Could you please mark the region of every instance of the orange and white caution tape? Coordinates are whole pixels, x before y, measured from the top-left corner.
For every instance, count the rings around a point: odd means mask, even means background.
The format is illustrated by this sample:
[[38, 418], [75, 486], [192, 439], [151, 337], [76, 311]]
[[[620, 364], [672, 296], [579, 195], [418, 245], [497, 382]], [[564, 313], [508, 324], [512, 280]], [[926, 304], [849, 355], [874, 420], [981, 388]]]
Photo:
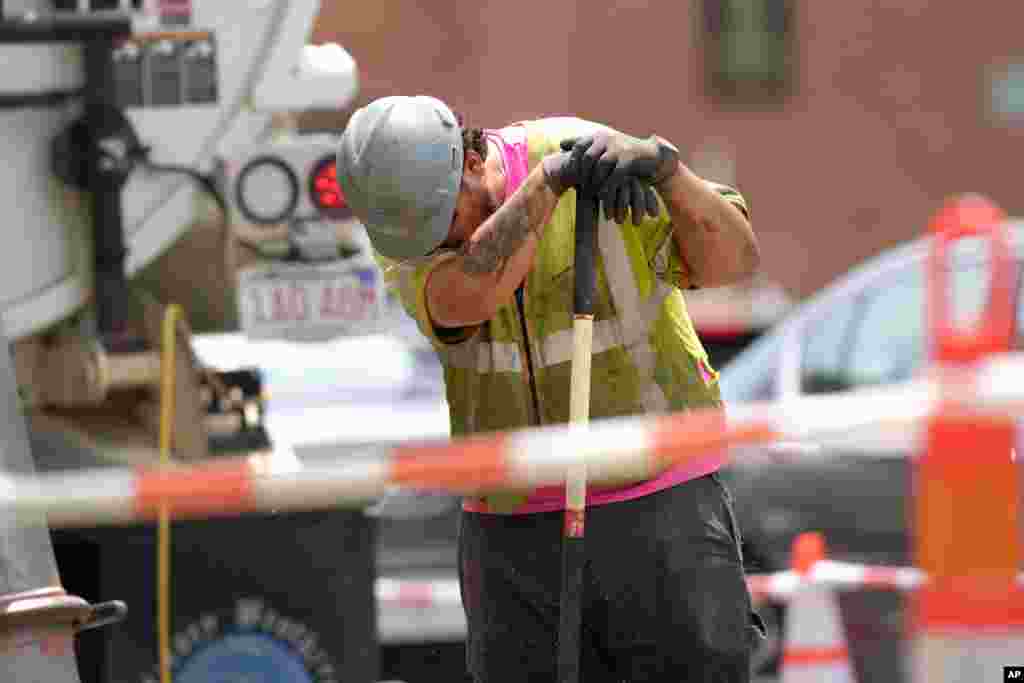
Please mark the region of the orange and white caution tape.
[[[772, 602], [783, 603], [789, 601], [799, 586], [809, 583], [822, 586], [835, 591], [876, 590], [911, 591], [927, 583], [926, 575], [919, 568], [855, 564], [830, 560], [823, 560], [814, 565], [804, 577], [794, 571], [788, 570], [767, 574], [750, 574], [746, 579], [753, 599], [757, 602]], [[1024, 573], [1019, 576], [1018, 583], [1024, 586]]]
[[803, 576], [793, 570], [789, 570], [766, 574], [751, 574], [746, 579], [754, 601], [787, 602], [801, 585], [809, 584], [820, 585], [831, 590], [846, 591], [866, 589], [911, 590], [923, 583], [923, 575], [917, 568], [859, 565], [830, 560], [824, 560], [817, 563]]
[[[223, 458], [198, 464], [134, 469], [109, 467], [0, 478], [0, 514], [46, 514], [52, 526], [92, 526], [154, 519], [165, 504], [172, 518], [218, 516], [270, 510], [327, 508], [367, 503], [395, 487], [468, 494], [484, 491], [564, 484], [569, 467], [583, 462], [594, 484], [653, 475], [668, 466], [722, 457], [729, 448], [781, 441], [827, 440], [861, 428], [906, 430], [919, 427], [945, 395], [950, 383], [926, 377], [905, 384], [767, 403], [730, 405], [727, 412], [705, 410], [664, 416], [610, 419], [583, 425], [565, 425], [390, 448], [368, 448], [363, 453], [281, 468], [272, 454], [236, 459]], [[1007, 354], [973, 367], [958, 389], [964, 412], [1024, 415], [1024, 354]]]
[[[923, 573], [917, 568], [853, 564], [825, 559], [813, 567], [805, 577], [792, 570], [788, 570], [767, 574], [752, 574], [747, 576], [748, 587], [755, 602], [787, 603], [801, 585], [813, 584], [838, 592], [861, 590], [911, 591], [926, 582]], [[376, 597], [379, 605], [396, 608], [421, 609], [445, 607], [461, 607], [461, 597], [458, 580], [454, 578], [413, 580], [403, 579], [381, 578], [376, 581]], [[1024, 572], [1019, 581], [1024, 586]]]

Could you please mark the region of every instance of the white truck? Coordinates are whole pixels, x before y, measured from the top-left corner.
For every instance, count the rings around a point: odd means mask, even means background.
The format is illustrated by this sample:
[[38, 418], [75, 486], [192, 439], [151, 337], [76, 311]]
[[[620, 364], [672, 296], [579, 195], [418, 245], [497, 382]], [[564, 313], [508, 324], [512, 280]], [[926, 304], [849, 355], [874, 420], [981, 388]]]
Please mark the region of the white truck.
[[[374, 429], [390, 406], [408, 406], [408, 437], [445, 437], [448, 423], [436, 375], [421, 383], [413, 402], [378, 391], [374, 409], [360, 393], [322, 395], [333, 418], [311, 422], [308, 404], [286, 395], [288, 370], [305, 365], [259, 354], [281, 343], [308, 360], [312, 349], [349, 339], [359, 355], [380, 354], [391, 384], [419, 355], [393, 327], [400, 319], [387, 299], [361, 229], [345, 207], [333, 174], [333, 134], [303, 135], [287, 124], [289, 112], [346, 109], [359, 91], [355, 61], [339, 44], [308, 45], [320, 0], [3, 0], [0, 4], [0, 157], [8, 240], [0, 253], [0, 326], [11, 350], [0, 365], [8, 413], [0, 469], [25, 471], [109, 464], [156, 465], [161, 459], [196, 460], [267, 450], [298, 466], [318, 448], [340, 448], [383, 437]], [[174, 529], [170, 663], [158, 661], [155, 579], [148, 571], [155, 555], [151, 527], [52, 534], [42, 521], [4, 520], [0, 528], [0, 640], [17, 646], [0, 651], [0, 667], [19, 681], [155, 681], [167, 665], [178, 682], [206, 680], [215, 670], [233, 680], [259, 675], [282, 681], [376, 680], [376, 644], [409, 639], [409, 619], [386, 609], [426, 609], [407, 595], [432, 585], [451, 594], [453, 533], [444, 532], [441, 574], [403, 575], [400, 554], [381, 551], [373, 514], [451, 520], [452, 501], [414, 499], [404, 513], [395, 499], [375, 510], [188, 523]], [[210, 335], [192, 335], [186, 310], [172, 331], [177, 351], [166, 365], [164, 326], [178, 302], [140, 286], [136, 276], [212, 215], [255, 258], [237, 271], [238, 326]], [[129, 612], [101, 645], [80, 634], [77, 660], [68, 650], [48, 651], [39, 638], [14, 638], [31, 619], [48, 619], [78, 593], [85, 596], [72, 606], [94, 626], [104, 620], [87, 601], [125, 599]], [[161, 449], [160, 386], [173, 367], [173, 444]], [[342, 386], [359, 386], [358, 366], [341, 362], [328, 367]], [[449, 600], [444, 639], [461, 638], [458, 602]], [[219, 356], [227, 340], [237, 345], [229, 357]], [[444, 620], [430, 617], [420, 620], [426, 630]], [[280, 398], [266, 396], [267, 387], [283, 388]], [[206, 254], [217, 267], [226, 252]]]

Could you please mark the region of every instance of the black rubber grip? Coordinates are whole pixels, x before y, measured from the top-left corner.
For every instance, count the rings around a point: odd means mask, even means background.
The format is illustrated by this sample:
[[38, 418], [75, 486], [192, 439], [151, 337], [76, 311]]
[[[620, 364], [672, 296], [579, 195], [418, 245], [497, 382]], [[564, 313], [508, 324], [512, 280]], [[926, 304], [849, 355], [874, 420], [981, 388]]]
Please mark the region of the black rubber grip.
[[574, 313], [578, 315], [593, 315], [596, 281], [595, 258], [599, 203], [596, 197], [585, 196], [577, 190], [576, 220], [575, 229], [575, 252]]
[[585, 557], [584, 538], [565, 536], [563, 540], [562, 557], [563, 564], [559, 630], [557, 648], [558, 656], [557, 683], [579, 683], [582, 598], [583, 594], [583, 572]]

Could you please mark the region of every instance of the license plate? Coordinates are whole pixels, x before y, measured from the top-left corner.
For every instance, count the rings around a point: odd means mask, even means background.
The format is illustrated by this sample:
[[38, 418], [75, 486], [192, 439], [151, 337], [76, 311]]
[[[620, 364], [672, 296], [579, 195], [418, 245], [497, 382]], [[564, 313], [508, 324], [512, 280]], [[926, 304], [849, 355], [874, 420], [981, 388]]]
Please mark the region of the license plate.
[[316, 341], [331, 339], [340, 336], [352, 336], [376, 333], [382, 329], [386, 303], [384, 287], [379, 269], [370, 259], [357, 257], [327, 264], [273, 264], [250, 267], [239, 272], [238, 305], [242, 331], [248, 336], [262, 338], [283, 338]]

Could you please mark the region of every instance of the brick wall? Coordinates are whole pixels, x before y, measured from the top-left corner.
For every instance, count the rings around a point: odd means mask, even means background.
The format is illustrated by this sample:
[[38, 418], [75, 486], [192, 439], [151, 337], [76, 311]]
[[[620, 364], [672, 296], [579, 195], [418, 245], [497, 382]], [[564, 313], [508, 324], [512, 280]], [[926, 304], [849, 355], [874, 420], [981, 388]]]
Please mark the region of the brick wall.
[[[359, 104], [382, 95], [428, 93], [443, 98], [477, 124], [493, 126], [535, 115], [574, 113], [638, 133], [657, 132], [675, 141], [696, 165], [716, 150], [729, 152], [739, 187], [750, 198], [763, 253], [763, 271], [798, 296], [805, 296], [868, 255], [921, 233], [931, 212], [947, 193], [983, 191], [1018, 215], [1024, 215], [1018, 160], [1024, 145], [1024, 128], [992, 123], [987, 113], [987, 66], [1024, 53], [1019, 27], [1024, 24], [1024, 3], [983, 0], [968, 5], [932, 0], [862, 0], [852, 3], [794, 0], [799, 62], [795, 94], [781, 107], [739, 110], [718, 104], [703, 91], [694, 3], [647, 0], [541, 0], [453, 2], [449, 0], [375, 0], [369, 3], [325, 1], [313, 40], [341, 42], [356, 58], [363, 78]], [[343, 125], [345, 115], [309, 116], [309, 125]]]

